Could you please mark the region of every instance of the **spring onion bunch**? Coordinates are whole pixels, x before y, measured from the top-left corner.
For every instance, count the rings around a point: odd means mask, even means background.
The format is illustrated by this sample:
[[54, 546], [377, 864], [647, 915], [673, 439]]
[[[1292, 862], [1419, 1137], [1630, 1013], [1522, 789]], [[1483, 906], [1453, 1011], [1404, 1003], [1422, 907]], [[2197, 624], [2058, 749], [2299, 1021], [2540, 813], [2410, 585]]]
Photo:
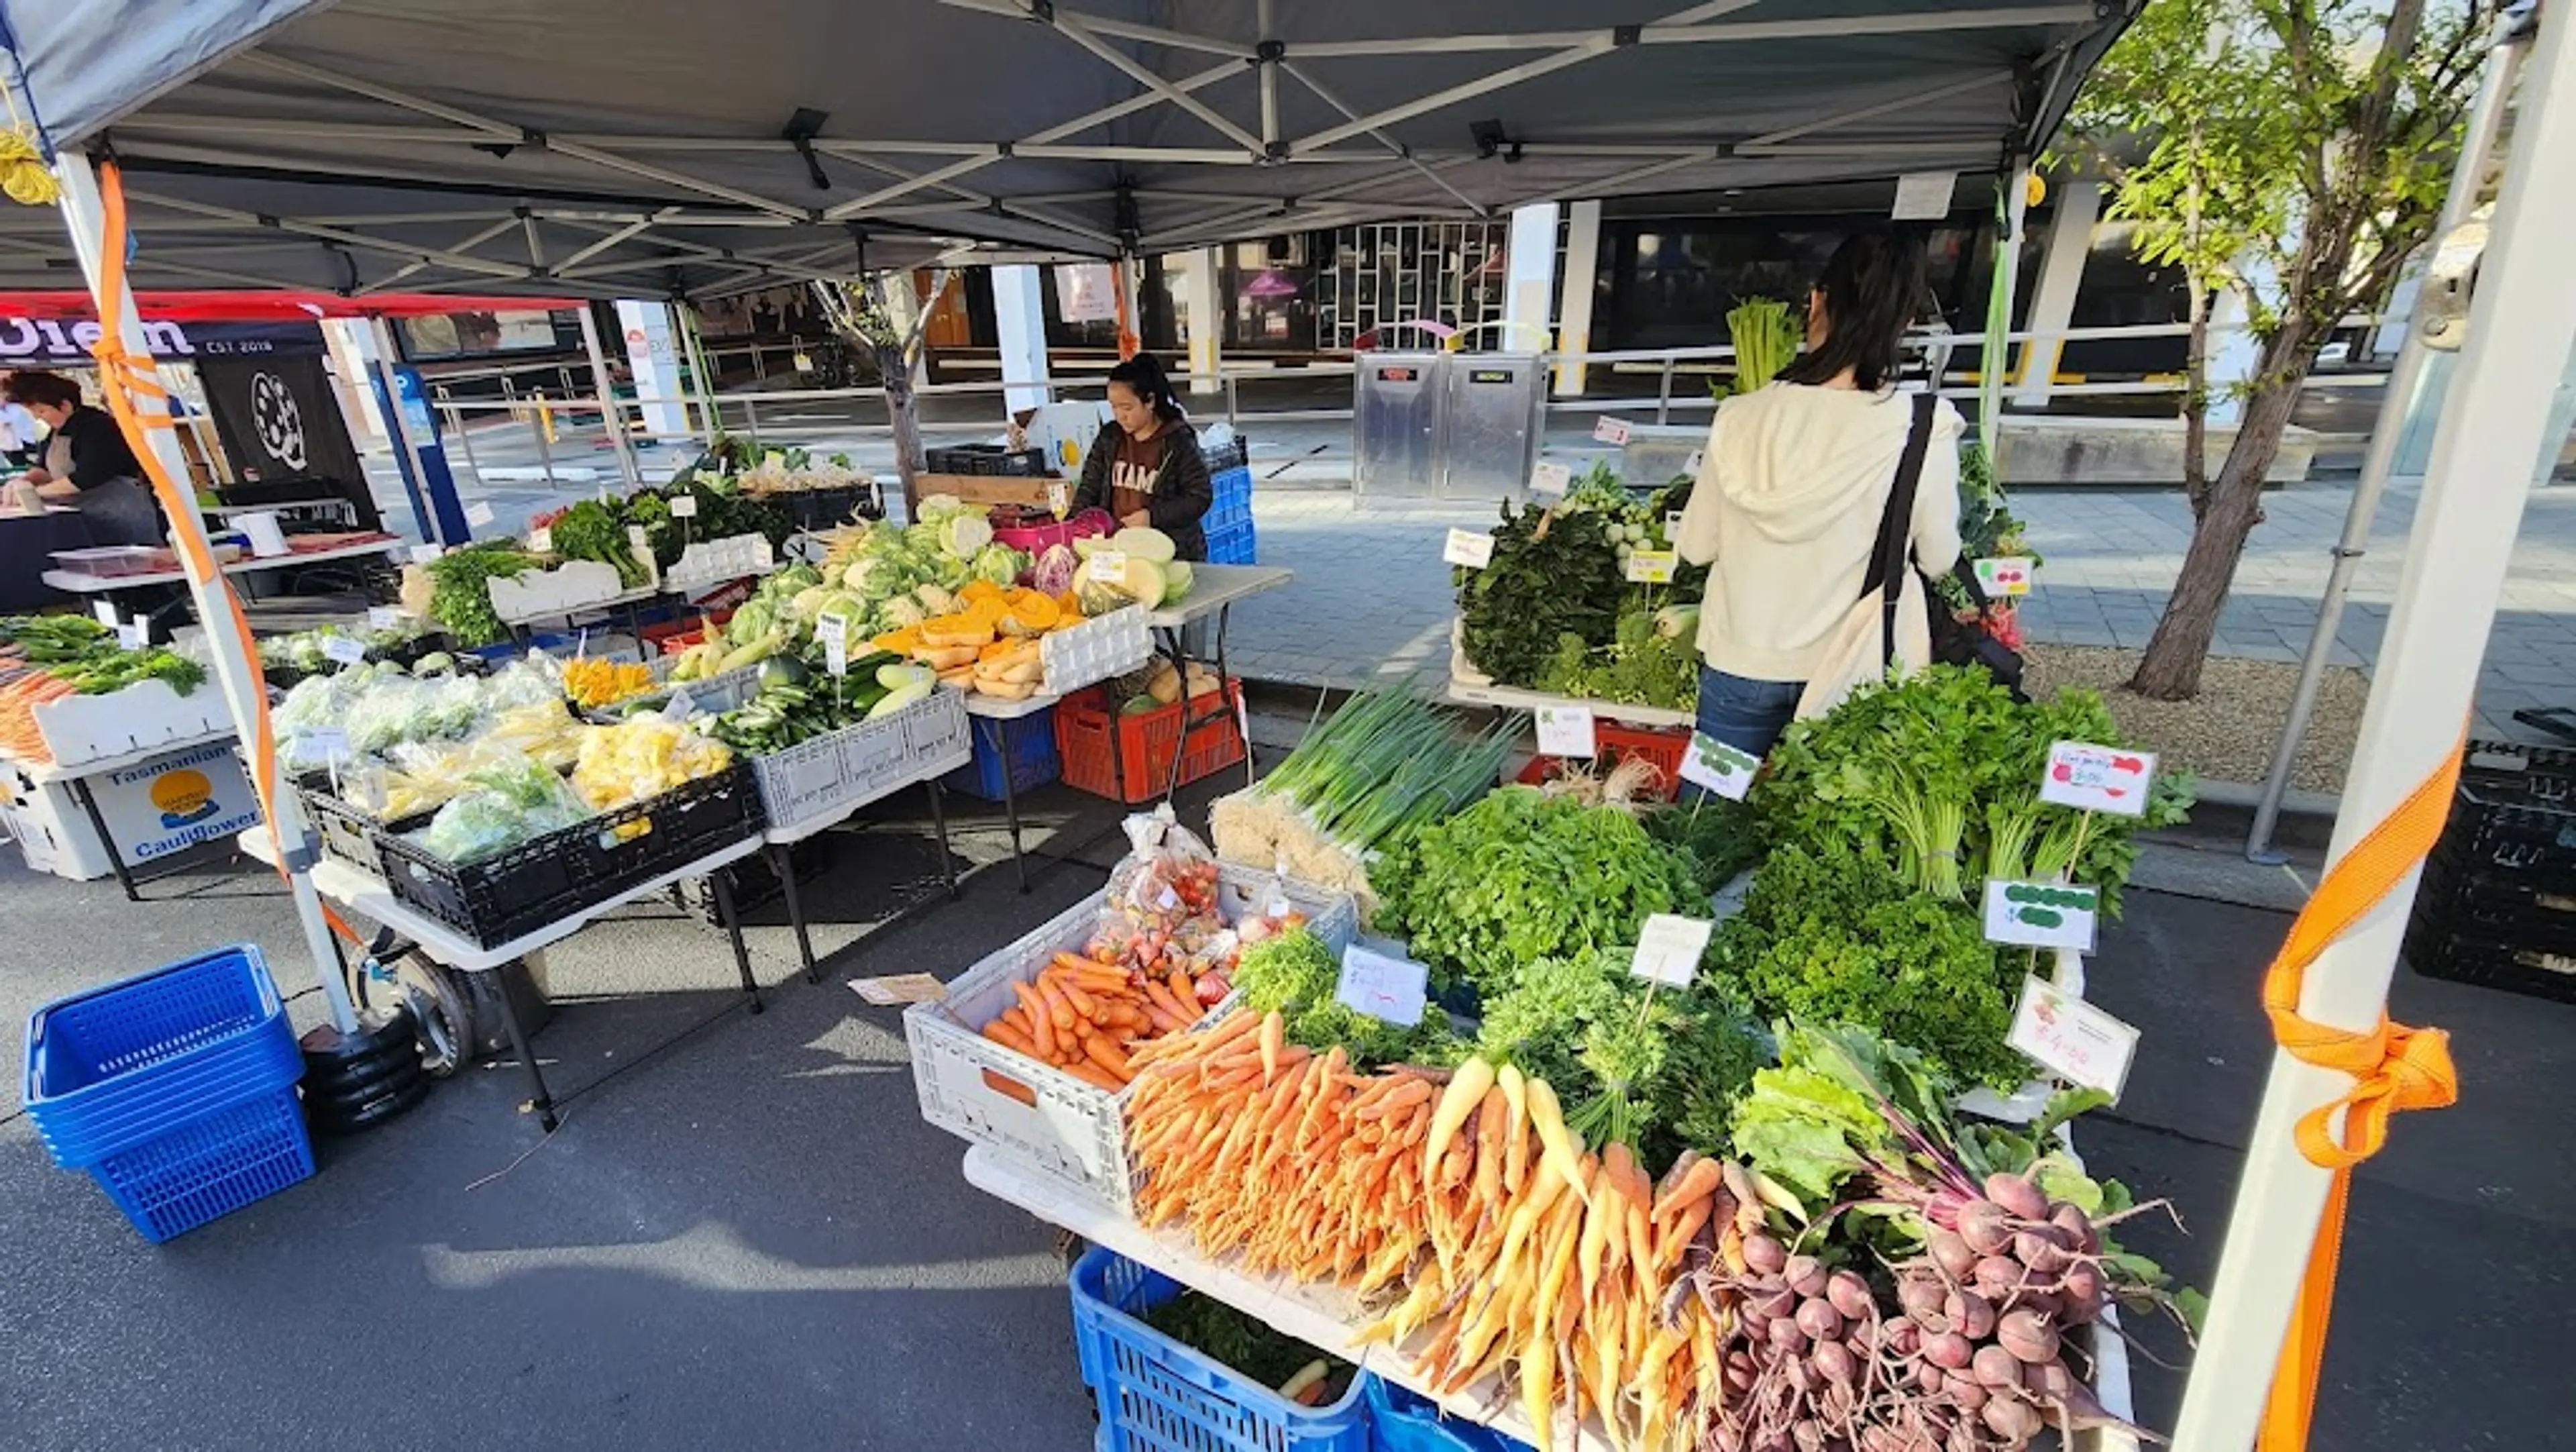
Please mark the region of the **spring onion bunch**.
[[1358, 851], [1372, 850], [1454, 813], [1491, 789], [1520, 729], [1517, 720], [1500, 724], [1460, 744], [1457, 717], [1400, 689], [1358, 693], [1313, 731], [1262, 785], [1305, 810], [1324, 834]]

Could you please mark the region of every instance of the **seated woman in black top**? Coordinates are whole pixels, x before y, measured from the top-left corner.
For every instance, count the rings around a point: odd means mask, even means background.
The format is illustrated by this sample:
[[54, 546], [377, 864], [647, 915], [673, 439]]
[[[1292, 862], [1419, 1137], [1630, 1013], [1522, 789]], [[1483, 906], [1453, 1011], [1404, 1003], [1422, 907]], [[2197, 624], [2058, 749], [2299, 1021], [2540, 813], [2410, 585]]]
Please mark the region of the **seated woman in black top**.
[[51, 430], [37, 467], [26, 476], [47, 500], [72, 503], [83, 514], [97, 543], [104, 545], [160, 545], [167, 539], [156, 505], [142, 480], [143, 472], [113, 416], [84, 402], [77, 385], [56, 374], [21, 370], [6, 383], [7, 398], [23, 405]]

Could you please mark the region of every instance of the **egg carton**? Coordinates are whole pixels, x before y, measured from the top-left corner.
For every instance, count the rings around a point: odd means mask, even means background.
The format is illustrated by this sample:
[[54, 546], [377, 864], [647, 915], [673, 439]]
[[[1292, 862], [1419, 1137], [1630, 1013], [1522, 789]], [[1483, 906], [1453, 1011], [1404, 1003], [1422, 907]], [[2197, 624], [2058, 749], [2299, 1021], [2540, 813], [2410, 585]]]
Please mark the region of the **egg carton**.
[[548, 570], [527, 572], [514, 577], [494, 577], [487, 581], [488, 599], [496, 616], [514, 625], [537, 619], [552, 618], [614, 599], [624, 592], [624, 585], [615, 567], [593, 561], [572, 561]]
[[1153, 649], [1144, 609], [1132, 605], [1043, 636], [1040, 646], [1045, 692], [1061, 695], [1140, 668], [1152, 657]]
[[664, 577], [664, 587], [685, 592], [766, 573], [776, 568], [775, 552], [766, 536], [755, 532], [690, 544]]

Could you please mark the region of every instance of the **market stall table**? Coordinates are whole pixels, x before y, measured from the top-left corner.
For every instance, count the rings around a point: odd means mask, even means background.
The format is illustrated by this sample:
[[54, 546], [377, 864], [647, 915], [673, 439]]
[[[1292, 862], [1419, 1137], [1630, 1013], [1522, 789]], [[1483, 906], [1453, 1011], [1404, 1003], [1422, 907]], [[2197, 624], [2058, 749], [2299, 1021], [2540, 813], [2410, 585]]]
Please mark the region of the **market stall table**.
[[96, 542], [84, 516], [72, 508], [49, 508], [37, 514], [0, 513], [0, 612], [28, 612], [64, 603], [63, 595], [44, 578], [55, 552], [87, 548]]
[[[292, 550], [285, 555], [246, 557], [220, 566], [224, 575], [243, 576], [373, 556], [388, 556], [407, 548], [402, 540], [389, 535], [384, 538], [308, 550]], [[73, 594], [114, 596], [123, 591], [186, 585], [186, 575], [174, 567], [166, 571], [117, 575], [94, 575], [58, 569], [47, 569], [40, 577], [45, 584]]]
[[[1182, 727], [1164, 798], [1176, 794], [1189, 734], [1200, 727], [1225, 719], [1232, 689], [1226, 668], [1226, 641], [1232, 605], [1240, 600], [1286, 587], [1295, 579], [1293, 570], [1282, 566], [1193, 564], [1191, 592], [1177, 604], [1147, 612], [1146, 621], [1182, 681], [1187, 683], [1190, 662], [1183, 634], [1185, 627], [1214, 616], [1213, 666], [1219, 679], [1229, 684], [1217, 693], [1219, 709], [1213, 714], [1200, 715], [1190, 706], [1185, 683]], [[1242, 731], [1247, 785], [1258, 779], [1247, 728], [1243, 727], [1238, 713], [1238, 730]], [[1118, 779], [1124, 781], [1122, 763]]]
[[1016, 770], [1007, 740], [1014, 726], [1030, 717], [1053, 712], [1063, 699], [1063, 695], [1042, 693], [1017, 701], [970, 693], [966, 705], [971, 727], [980, 732], [983, 728], [975, 723], [991, 721], [993, 751], [1002, 765], [1003, 802], [1011, 840], [1019, 891], [1025, 894], [1030, 890], [1022, 838], [1022, 824], [1017, 802]]
[[[820, 982], [819, 964], [813, 952], [791, 854], [792, 847], [850, 819], [863, 808], [917, 782], [925, 788], [933, 818], [941, 865], [941, 877], [952, 902], [958, 893], [957, 875], [951, 858], [939, 777], [972, 762], [971, 744], [964, 750], [925, 766], [922, 774], [792, 824], [769, 827], [762, 840], [780, 884], [783, 903], [793, 930], [804, 975], [809, 983]], [[898, 917], [913, 910], [907, 906]], [[1016, 827], [1013, 844], [1017, 853]]]
[[[631, 887], [608, 900], [571, 911], [565, 917], [508, 942], [487, 949], [398, 899], [382, 878], [325, 855], [309, 874], [317, 891], [409, 940], [432, 959], [461, 973], [492, 973], [532, 953], [569, 938], [615, 909], [658, 895], [689, 878], [708, 877], [742, 983], [755, 1014], [764, 1008], [724, 869], [763, 850], [765, 839], [754, 835]], [[507, 991], [496, 993], [510, 1041], [528, 1076], [541, 1126], [551, 1132], [558, 1124], [554, 1103]], [[265, 825], [245, 830], [237, 840], [244, 854], [275, 866], [277, 850]]]

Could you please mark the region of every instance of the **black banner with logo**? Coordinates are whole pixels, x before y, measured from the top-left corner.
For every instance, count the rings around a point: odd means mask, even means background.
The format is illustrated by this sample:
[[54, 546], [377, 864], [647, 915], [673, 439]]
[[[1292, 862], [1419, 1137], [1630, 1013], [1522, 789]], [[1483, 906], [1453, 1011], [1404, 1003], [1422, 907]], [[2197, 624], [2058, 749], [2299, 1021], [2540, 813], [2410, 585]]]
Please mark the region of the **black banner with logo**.
[[375, 528], [376, 512], [369, 497], [359, 456], [350, 438], [328, 372], [319, 356], [273, 356], [257, 358], [217, 358], [200, 355], [194, 364], [218, 435], [242, 483], [278, 482], [293, 479], [327, 481], [328, 487], [316, 487], [314, 497], [343, 496], [358, 504], [362, 525]]
[[[320, 327], [312, 322], [270, 321], [234, 322], [177, 320], [146, 320], [144, 331], [149, 352], [163, 361], [190, 361], [232, 357], [319, 356], [327, 351]], [[95, 363], [92, 347], [100, 336], [99, 324], [89, 319], [66, 320], [0, 315], [0, 367], [80, 367]]]

